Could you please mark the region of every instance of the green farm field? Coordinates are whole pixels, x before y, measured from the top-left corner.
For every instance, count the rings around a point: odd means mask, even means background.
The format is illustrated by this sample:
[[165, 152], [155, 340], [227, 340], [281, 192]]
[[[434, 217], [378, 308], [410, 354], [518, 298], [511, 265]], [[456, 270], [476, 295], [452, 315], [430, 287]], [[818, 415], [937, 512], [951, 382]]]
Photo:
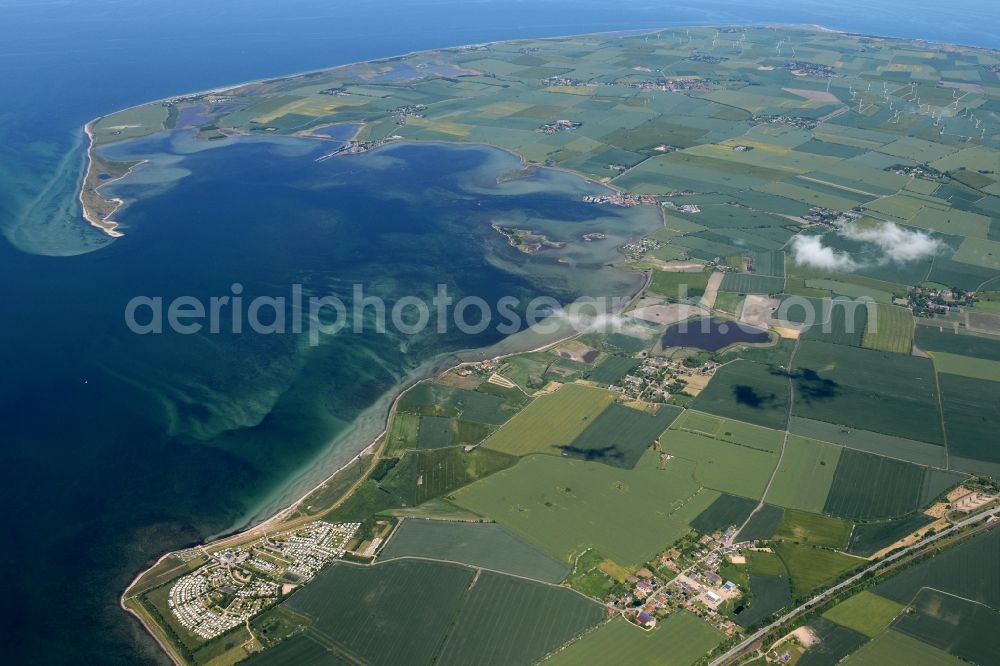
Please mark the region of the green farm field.
[[639, 565], [689, 531], [688, 522], [673, 514], [682, 508], [699, 514], [718, 496], [699, 494], [700, 486], [694, 479], [695, 463], [678, 459], [669, 461], [664, 469], [658, 469], [658, 455], [648, 450], [633, 470], [545, 455], [528, 456], [514, 467], [492, 475], [454, 494], [456, 504], [492, 519], [564, 561], [571, 562], [574, 556], [591, 547], [623, 566]]
[[479, 664], [494, 666], [530, 665], [581, 633], [596, 625], [606, 617], [606, 611], [601, 605], [568, 589], [551, 586], [483, 571], [467, 593], [459, 615], [434, 663], [446, 665]]
[[[287, 603], [293, 610], [313, 618], [310, 636], [351, 658], [374, 664], [411, 663], [436, 663], [531, 664], [555, 648], [601, 621], [606, 616], [602, 606], [568, 589], [490, 572], [477, 573], [473, 568], [431, 561], [399, 560], [367, 567], [339, 564], [327, 570]], [[506, 640], [513, 632], [524, 639], [517, 642]], [[394, 640], [385, 640], [385, 632], [391, 630]]]
[[773, 547], [787, 568], [791, 582], [793, 596], [802, 599], [817, 590], [830, 585], [848, 572], [866, 563], [866, 560], [830, 550], [807, 545], [787, 542], [780, 542]]
[[1000, 361], [991, 360], [939, 351], [930, 352], [936, 372], [989, 381], [996, 381], [1000, 376]]
[[[814, 289], [829, 292], [834, 295], [858, 299], [864, 297], [872, 300], [879, 304], [890, 303], [893, 296], [892, 292], [870, 286], [866, 284], [859, 284], [855, 281], [824, 278], [805, 279], [806, 288]], [[871, 308], [869, 307], [869, 318], [871, 315]]]
[[780, 431], [740, 421], [718, 417], [692, 409], [687, 409], [677, 420], [672, 428], [709, 436], [716, 439], [767, 452], [775, 452], [780, 451], [783, 435]]
[[417, 447], [418, 430], [421, 416], [398, 412], [393, 415], [387, 438], [385, 454], [390, 455]]
[[844, 666], [883, 666], [887, 664], [906, 664], [910, 666], [961, 666], [965, 662], [925, 643], [901, 633], [891, 630], [880, 635], [843, 661]]
[[[400, 561], [368, 568], [340, 563], [326, 570], [287, 602], [290, 609], [315, 619], [312, 629], [324, 643], [330, 643], [347, 654], [374, 664], [388, 664], [406, 661], [429, 663], [445, 638], [452, 622], [460, 610], [467, 590], [475, 574], [474, 570], [462, 566], [430, 562]], [[393, 641], [386, 641], [380, 628], [394, 627]], [[436, 608], [434, 613], [420, 612], [427, 607]]]
[[943, 442], [933, 363], [928, 359], [863, 349], [844, 345], [819, 342], [803, 341], [795, 360], [795, 416], [937, 444]]
[[781, 574], [771, 574], [758, 572], [751, 561], [751, 571], [749, 575], [751, 598], [748, 606], [735, 615], [734, 619], [741, 627], [749, 628], [759, 624], [776, 612], [788, 606], [792, 602], [792, 597], [789, 579], [779, 559], [778, 564]]
[[928, 352], [943, 352], [963, 356], [973, 357], [993, 361], [1000, 361], [1000, 339], [984, 336], [953, 332], [949, 329], [941, 329], [937, 327], [921, 325], [916, 327], [915, 334], [915, 343], [921, 349]]
[[870, 637], [874, 637], [881, 633], [900, 613], [905, 608], [902, 604], [886, 599], [866, 590], [859, 593], [838, 604], [823, 614], [825, 618], [845, 627], [852, 629]]
[[674, 421], [681, 412], [680, 407], [661, 405], [655, 414], [631, 408], [616, 403], [609, 406], [590, 422], [586, 429], [569, 444], [561, 449], [565, 456], [608, 464], [629, 469], [634, 467], [643, 454]]
[[569, 572], [568, 565], [496, 524], [409, 519], [403, 521], [379, 556], [379, 562], [408, 557], [426, 558], [457, 562], [551, 583], [559, 583]]
[[783, 517], [784, 509], [769, 504], [765, 504], [751, 516], [745, 527], [741, 530], [737, 537], [739, 541], [767, 540], [771, 538], [777, 529]]
[[788, 381], [784, 373], [770, 366], [749, 361], [737, 360], [718, 369], [706, 388], [699, 394], [692, 404], [694, 408], [719, 416], [776, 429], [784, 429], [788, 407]]
[[891, 518], [909, 513], [919, 508], [925, 477], [925, 468], [901, 461], [846, 449], [841, 455], [824, 509], [825, 513], [850, 519], [869, 520]]
[[447, 385], [436, 382], [421, 382], [405, 393], [399, 402], [398, 408], [400, 412], [429, 416], [458, 417], [464, 420], [484, 424], [499, 425], [503, 423], [522, 406], [523, 402], [519, 401], [515, 393], [502, 396]]
[[716, 531], [720, 531], [732, 526], [740, 527], [758, 505], [756, 501], [734, 495], [722, 494], [711, 505], [690, 522], [691, 527], [704, 534], [711, 534]]
[[352, 662], [342, 657], [338, 653], [327, 648], [319, 640], [308, 633], [294, 635], [262, 653], [256, 654], [242, 663], [252, 666], [299, 666], [303, 664], [316, 664], [320, 666], [349, 666]]
[[469, 483], [515, 464], [518, 459], [510, 455], [487, 449], [477, 448], [467, 452], [457, 447], [408, 452], [379, 485], [382, 494], [390, 493], [407, 505], [414, 506], [431, 499], [443, 496]]
[[774, 429], [730, 419], [726, 419], [690, 409], [685, 411], [683, 417], [677, 421], [677, 429], [686, 430], [699, 434], [705, 434], [717, 439], [753, 449], [775, 453], [781, 449], [782, 433]]
[[806, 419], [793, 416], [789, 422], [789, 431], [799, 436], [836, 444], [852, 449], [896, 458], [923, 465], [930, 465], [943, 467], [946, 463], [945, 447], [937, 445], [893, 436], [810, 419]]
[[790, 509], [786, 510], [772, 538], [799, 543], [838, 549], [843, 549], [847, 547], [852, 531], [852, 522], [815, 513]]
[[907, 354], [911, 352], [913, 344], [914, 327], [912, 315], [908, 309], [881, 303], [867, 305], [869, 312], [862, 342], [862, 346], [874, 350]]
[[1000, 428], [1000, 382], [949, 374], [940, 374], [939, 379], [941, 390], [945, 427], [948, 433], [949, 449], [953, 457], [963, 458], [955, 467], [974, 473], [984, 473], [1000, 478], [1000, 448], [997, 444], [996, 434]]
[[434, 449], [448, 446], [452, 441], [452, 422], [451, 418], [436, 416], [422, 416], [420, 418], [417, 436], [417, 445], [419, 449]]
[[561, 454], [561, 447], [571, 443], [614, 402], [614, 394], [604, 390], [576, 384], [568, 384], [553, 393], [537, 398], [483, 443], [487, 448], [514, 455], [523, 455], [541, 452]]
[[926, 587], [983, 604], [1000, 612], [1000, 530], [993, 529], [923, 561], [878, 585], [872, 590], [877, 594], [903, 604], [910, 604], [921, 589]]
[[734, 444], [682, 430], [670, 430], [661, 437], [661, 449], [677, 458], [695, 463], [694, 478], [700, 485], [720, 491], [755, 499], [761, 497], [777, 461], [777, 454]]
[[933, 518], [922, 513], [916, 512], [900, 518], [884, 521], [859, 523], [855, 525], [852, 533], [848, 552], [864, 556], [868, 556], [895, 543], [904, 537], [924, 527], [934, 521]]
[[[816, 306], [816, 321], [802, 335], [802, 340], [831, 343], [836, 345], [861, 346], [864, 332], [867, 328], [868, 306], [864, 303], [852, 300], [846, 301], [838, 297], [837, 299], [813, 299]], [[809, 289], [814, 289], [808, 285], [815, 281], [807, 281], [806, 284]], [[788, 306], [789, 312], [796, 309]], [[786, 306], [784, 301], [782, 307]]]
[[641, 360], [626, 356], [614, 355], [610, 355], [600, 362], [589, 374], [589, 379], [605, 384], [614, 384], [618, 382], [626, 375], [641, 364]]
[[798, 664], [802, 666], [835, 666], [845, 657], [866, 643], [869, 639], [865, 635], [832, 622], [823, 617], [818, 617], [807, 625], [820, 639], [820, 643], [810, 649], [799, 659]]
[[692, 300], [696, 301], [703, 295], [706, 288], [711, 274], [707, 272], [675, 272], [655, 271], [648, 290], [674, 301], [683, 300]]
[[688, 666], [723, 641], [723, 635], [698, 617], [686, 611], [679, 611], [662, 620], [654, 631], [647, 632], [620, 618], [616, 618], [590, 633], [544, 662], [545, 666], [601, 666], [611, 663], [620, 663], [638, 666]]
[[841, 455], [842, 447], [793, 435], [789, 435], [777, 472], [765, 498], [767, 502], [791, 509], [797, 509], [818, 513], [823, 510]]
[[720, 287], [721, 291], [743, 294], [780, 294], [784, 287], [784, 278], [753, 274], [743, 274], [727, 272]]
[[1000, 652], [1000, 612], [992, 608], [925, 587], [918, 594], [906, 612], [898, 617], [891, 627], [895, 630], [934, 646], [950, 654], [975, 664], [991, 664]]

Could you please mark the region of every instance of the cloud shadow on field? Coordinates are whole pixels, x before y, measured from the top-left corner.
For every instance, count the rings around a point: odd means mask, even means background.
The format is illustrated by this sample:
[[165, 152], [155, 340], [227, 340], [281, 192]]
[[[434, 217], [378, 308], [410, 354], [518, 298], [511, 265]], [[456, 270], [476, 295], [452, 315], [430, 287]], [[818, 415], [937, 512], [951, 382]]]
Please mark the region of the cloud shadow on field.
[[570, 445], [561, 445], [556, 447], [563, 452], [563, 454], [574, 458], [589, 461], [605, 462], [613, 465], [617, 463], [620, 467], [625, 461], [625, 453], [620, 450], [618, 446], [613, 445], [597, 448], [583, 448]]
[[732, 388], [734, 398], [738, 403], [756, 410], [766, 409], [776, 404], [779, 398], [773, 393], [762, 393], [757, 391], [754, 387], [747, 385], [734, 385]]
[[840, 393], [840, 385], [835, 381], [821, 377], [816, 371], [808, 368], [802, 368], [791, 373], [791, 377], [795, 380], [795, 384], [799, 397], [808, 403], [815, 401], [834, 399]]

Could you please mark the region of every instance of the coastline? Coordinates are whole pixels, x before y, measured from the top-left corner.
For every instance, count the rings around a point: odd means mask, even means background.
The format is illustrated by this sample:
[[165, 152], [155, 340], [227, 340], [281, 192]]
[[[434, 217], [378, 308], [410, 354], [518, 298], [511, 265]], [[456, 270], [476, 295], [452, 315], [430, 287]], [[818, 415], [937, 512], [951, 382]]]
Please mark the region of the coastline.
[[[570, 326], [567, 330], [556, 332], [539, 344], [521, 346], [513, 350], [490, 354], [520, 334], [530, 333], [533, 329], [526, 329], [503, 339], [486, 348], [461, 350], [446, 353], [425, 362], [423, 372], [419, 368], [384, 396], [394, 395], [383, 419], [381, 432], [362, 440], [363, 447], [319, 481], [309, 486], [292, 501], [262, 520], [221, 535], [207, 538], [204, 542], [181, 550], [198, 549], [204, 553], [207, 548], [219, 548], [228, 544], [256, 538], [274, 527], [295, 525], [296, 521], [311, 522], [316, 517], [307, 515], [281, 526], [310, 496], [367, 455], [372, 455], [371, 463], [364, 473], [331, 507], [338, 506], [350, 497], [379, 460], [379, 451], [387, 433], [398, 404], [405, 394], [419, 384], [461, 366], [481, 360], [500, 360], [514, 356], [548, 350], [584, 333]], [[152, 570], [180, 550], [171, 550], [161, 554], [155, 561], [138, 571], [119, 597], [119, 607], [138, 621], [143, 628], [156, 642], [164, 653], [176, 664], [184, 664], [166, 637], [162, 635], [157, 625], [128, 605], [130, 591]], [[630, 293], [626, 294], [618, 310], [619, 314], [628, 310], [650, 284], [652, 271], [640, 272], [642, 278]], [[349, 437], [351, 433], [347, 433], [331, 441], [330, 446]], [[444, 363], [439, 362], [449, 357], [455, 360]], [[379, 409], [377, 403], [368, 409]]]
[[[84, 132], [88, 140], [88, 147], [86, 151], [87, 165], [79, 187], [78, 198], [83, 218], [91, 225], [113, 238], [118, 238], [124, 236], [123, 232], [118, 231], [119, 223], [114, 220], [114, 215], [125, 205], [125, 201], [119, 197], [105, 198], [100, 193], [100, 189], [104, 186], [121, 180], [127, 177], [138, 167], [147, 162], [147, 160], [130, 163], [123, 173], [111, 177], [106, 180], [96, 182], [95, 163], [98, 158], [94, 155], [95, 143], [92, 125], [101, 118], [97, 118], [86, 123], [83, 127]], [[107, 208], [100, 212], [94, 208], [102, 208], [101, 203], [106, 204]], [[96, 198], [98, 202], [88, 201], [90, 196]]]
[[[202, 544], [196, 547], [203, 550], [207, 547], [217, 548], [233, 542], [256, 537], [287, 520], [306, 499], [336, 476], [365, 456], [374, 453], [373, 464], [378, 458], [379, 448], [384, 439], [399, 400], [413, 387], [431, 377], [469, 362], [459, 359], [458, 354], [474, 350], [465, 350], [443, 355], [439, 358], [456, 357], [455, 361], [449, 365], [437, 367], [436, 373], [426, 376], [420, 376], [415, 372], [412, 377], [403, 380], [369, 409], [381, 409], [385, 403], [383, 399], [396, 392], [391, 401], [380, 432], [362, 441], [365, 445], [347, 461], [287, 505], [258, 522], [248, 521], [249, 525], [217, 537], [210, 537]], [[88, 162], [79, 193], [83, 216], [91, 226], [99, 229], [112, 238], [123, 236], [112, 216], [126, 203], [120, 198], [105, 199], [97, 192], [102, 185], [123, 179], [144, 162], [133, 163], [122, 173], [94, 185], [96, 161], [101, 159], [95, 155], [95, 138], [91, 128], [99, 118], [84, 124], [84, 131], [88, 138], [89, 144], [86, 154]], [[168, 641], [162, 640], [156, 629], [140, 614], [126, 604], [129, 591], [153, 568], [177, 551], [168, 551], [159, 557], [156, 562], [140, 571], [125, 589], [119, 599], [121, 607], [139, 620], [144, 629], [152, 636], [168, 656], [176, 662], [180, 663]], [[501, 359], [533, 351], [543, 351], [577, 336], [579, 332], [575, 332], [532, 349], [504, 353], [489, 358]], [[269, 79], [265, 79], [183, 96], [201, 95], [235, 90], [240, 87], [303, 76], [309, 72]], [[109, 204], [109, 211], [103, 215], [88, 207], [85, 195], [90, 182], [90, 192]], [[432, 143], [452, 143], [458, 145], [490, 145], [518, 157], [522, 166], [531, 167], [537, 165], [527, 163], [523, 156], [508, 148], [477, 142], [449, 141], [436, 140]], [[603, 183], [563, 167], [545, 167], [564, 171], [614, 191], [623, 191], [611, 183]], [[400, 56], [352, 63], [313, 71], [320, 72], [365, 63], [376, 63], [405, 56]], [[824, 31], [856, 36], [867, 36], [827, 29], [820, 26], [794, 26], [802, 29]], [[410, 52], [411, 54], [450, 50], [464, 47], [451, 47], [444, 49], [433, 49]], [[338, 504], [351, 495], [357, 489], [355, 484], [338, 500]], [[435, 368], [433, 358], [426, 362], [428, 373]], [[324, 139], [324, 137], [302, 133], [302, 138]], [[630, 304], [644, 288], [640, 287], [628, 300]], [[517, 42], [523, 40], [504, 40], [500, 42], [483, 42], [487, 44]], [[430, 143], [412, 139], [398, 143]], [[315, 466], [322, 458], [323, 452], [310, 464]], [[181, 96], [174, 96], [160, 101], [174, 100]], [[343, 439], [348, 439], [352, 432], [348, 431]], [[638, 31], [638, 34], [656, 32], [652, 31]], [[878, 38], [883, 39], [904, 39], [891, 37]], [[363, 122], [358, 132], [368, 124]], [[926, 40], [907, 40], [927, 43]], [[137, 106], [143, 106], [156, 102], [148, 102]], [[648, 271], [644, 283], [649, 281]], [[614, 33], [588, 33], [593, 34], [618, 34]], [[291, 486], [294, 479], [285, 484]], [[339, 438], [330, 443], [340, 441], [344, 441]]]
[[[451, 370], [474, 361], [457, 358], [454, 362], [443, 366], [439, 365], [428, 376], [417, 375], [403, 382], [403, 388], [397, 390], [383, 422], [383, 428], [378, 434], [367, 439], [365, 446], [331, 473], [324, 477], [286, 506], [259, 522], [185, 549], [195, 548], [204, 552], [206, 548], [219, 548], [229, 543], [257, 538], [273, 527], [277, 527], [300, 507], [306, 499], [360, 459], [369, 454], [373, 454], [371, 464], [363, 476], [344, 493], [331, 507], [336, 507], [350, 497], [378, 461], [378, 450], [383, 442], [399, 402], [406, 393], [419, 384]], [[130, 591], [153, 569], [165, 560], [181, 551], [171, 550], [163, 553], [153, 562], [137, 572], [118, 598], [121, 609], [139, 621], [144, 630], [154, 639], [161, 649], [175, 664], [181, 665], [186, 662], [179, 657], [171, 644], [161, 633], [158, 626], [128, 605]], [[581, 332], [572, 330], [533, 348], [516, 350], [492, 356], [482, 355], [487, 360], [498, 360], [527, 353], [544, 351], [579, 336]], [[623, 312], [645, 288], [650, 278], [647, 273], [642, 283], [629, 297], [622, 307]], [[455, 356], [475, 350], [462, 350], [443, 356]], [[307, 515], [302, 522], [310, 522], [316, 518]], [[496, 344], [499, 344], [515, 336], [509, 336]], [[495, 345], [484, 349], [492, 349]]]
[[[533, 38], [522, 38], [503, 40], [494, 40], [416, 50], [403, 53], [286, 74], [219, 86], [194, 92], [176, 94], [144, 102], [113, 111], [117, 113], [145, 106], [214, 94], [223, 94], [243, 87], [278, 82], [349, 67], [393, 61], [421, 54], [459, 50], [499, 44], [527, 41], [545, 41], [596, 36], [635, 35], [652, 34], [674, 29], [678, 27], [661, 26], [656, 28], [582, 33]], [[123, 233], [118, 230], [119, 225], [112, 217], [125, 203], [121, 198], [104, 199], [98, 191], [102, 185], [123, 179], [142, 163], [132, 165], [126, 172], [92, 187], [91, 191], [98, 200], [107, 204], [110, 208], [102, 214], [89, 207], [84, 193], [93, 174], [95, 155], [94, 135], [91, 126], [109, 113], [86, 122], [83, 128], [88, 140], [86, 156], [88, 162], [78, 195], [84, 219], [91, 225], [113, 238], [123, 237]], [[982, 50], [995, 53], [1000, 52], [997, 48], [949, 42], [939, 42], [925, 39], [877, 35], [830, 28], [819, 24], [741, 23], [736, 24], [702, 25], [683, 26], [689, 28], [734, 27], [780, 27], [790, 29], [841, 34], [850, 37], [895, 40], [923, 44], [932, 44], [942, 48]], [[621, 190], [610, 183], [601, 183], [565, 167], [552, 167], [584, 178], [620, 192]], [[313, 135], [309, 129], [289, 136], [323, 140], [324, 137]], [[362, 122], [352, 138], [356, 137], [369, 123]], [[452, 143], [468, 143], [457, 141]]]
[[[92, 119], [84, 124], [83, 128], [88, 140], [86, 154], [87, 164], [78, 195], [84, 219], [91, 225], [113, 238], [123, 237], [124, 233], [117, 231], [118, 224], [109, 218], [126, 203], [119, 198], [105, 199], [97, 193], [98, 186], [92, 190], [99, 199], [113, 206], [110, 212], [101, 217], [88, 208], [84, 195], [87, 183], [93, 172], [95, 146], [92, 125], [108, 115], [159, 103], [174, 102], [183, 98], [192, 98], [215, 94], [223, 94], [244, 87], [288, 80], [348, 67], [392, 61], [426, 53], [451, 51], [527, 40], [540, 41], [603, 35], [634, 35], [655, 33], [667, 28], [654, 28], [551, 36], [545, 37], [487, 41], [415, 50], [366, 60], [362, 60], [275, 76], [257, 79], [190, 92], [175, 94], [117, 109]], [[306, 132], [291, 134], [302, 138], [324, 139]], [[125, 173], [100, 184], [121, 180], [131, 172], [132, 167]], [[352, 137], [356, 138], [368, 123], [362, 123]]]

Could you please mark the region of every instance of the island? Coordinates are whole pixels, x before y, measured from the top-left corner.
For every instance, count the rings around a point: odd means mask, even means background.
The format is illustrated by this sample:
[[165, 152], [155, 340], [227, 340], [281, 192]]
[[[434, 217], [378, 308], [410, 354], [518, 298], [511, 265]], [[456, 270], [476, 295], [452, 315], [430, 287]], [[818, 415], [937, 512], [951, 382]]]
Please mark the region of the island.
[[519, 251], [526, 254], [534, 254], [542, 250], [549, 248], [557, 249], [565, 246], [564, 242], [554, 241], [544, 235], [531, 230], [502, 226], [494, 222], [490, 225], [495, 231], [507, 239], [508, 243]]
[[[124, 233], [114, 216], [123, 202], [100, 190], [143, 165], [110, 160], [104, 148], [164, 132], [185, 132], [208, 143], [284, 135], [337, 143], [322, 159], [344, 159], [398, 142], [457, 142], [495, 145], [521, 156], [525, 170], [565, 169], [608, 187], [591, 205], [656, 206], [663, 227], [621, 246], [616, 266], [645, 274], [645, 285], [610, 327], [586, 330], [536, 351], [454, 366], [398, 395], [381, 434], [331, 477], [269, 520], [222, 539], [164, 555], [126, 588], [120, 601], [178, 664], [356, 663], [653, 664], [666, 653], [677, 664], [795, 663], [819, 655], [829, 663], [900, 663], [919, 653], [938, 663], [987, 662], [998, 653], [1000, 462], [996, 445], [1000, 388], [1000, 52], [789, 26], [727, 26], [491, 43], [430, 51], [166, 99], [114, 113], [87, 123], [89, 165], [79, 193], [86, 221], [112, 236]], [[561, 245], [540, 233], [494, 222], [512, 252], [532, 253]], [[579, 243], [609, 240], [603, 231], [588, 230]], [[349, 128], [344, 140], [323, 131]]]

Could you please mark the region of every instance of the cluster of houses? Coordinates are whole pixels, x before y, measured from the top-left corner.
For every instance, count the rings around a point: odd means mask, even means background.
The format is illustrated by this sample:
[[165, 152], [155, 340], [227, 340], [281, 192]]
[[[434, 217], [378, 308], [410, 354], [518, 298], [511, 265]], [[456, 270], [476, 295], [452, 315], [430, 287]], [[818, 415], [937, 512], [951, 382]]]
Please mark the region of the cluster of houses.
[[455, 369], [455, 374], [461, 377], [468, 377], [472, 375], [484, 376], [488, 377], [496, 373], [501, 364], [499, 360], [494, 358], [472, 363], [464, 364]]
[[656, 196], [651, 194], [637, 194], [614, 193], [607, 195], [588, 195], [583, 198], [584, 203], [607, 204], [628, 207], [644, 204], [658, 205], [658, 201]]
[[696, 53], [683, 59], [686, 61], [693, 62], [699, 62], [709, 64], [719, 64], [728, 60], [729, 58], [723, 57]]
[[393, 111], [397, 125], [402, 126], [406, 124], [406, 120], [408, 117], [423, 118], [423, 113], [428, 107], [422, 104], [414, 104], [398, 107]]
[[582, 122], [565, 119], [560, 119], [550, 123], [544, 124], [537, 129], [537, 131], [543, 134], [550, 135], [565, 131], [572, 131], [582, 126]]
[[638, 89], [642, 91], [677, 92], [711, 92], [714, 88], [714, 82], [709, 80], [695, 77], [679, 78], [652, 80], [646, 80], [634, 82], [615, 82], [620, 84], [623, 83], [629, 87]]
[[579, 87], [586, 85], [604, 85], [600, 82], [587, 82], [575, 79], [568, 78], [560, 76], [553, 76], [540, 80], [543, 86]]
[[689, 382], [683, 377], [694, 375], [711, 375], [717, 366], [716, 362], [708, 361], [698, 368], [689, 368], [680, 361], [652, 356], [644, 359], [642, 364], [615, 384], [610, 386], [609, 390], [620, 394], [626, 398], [654, 404], [661, 404], [667, 402], [672, 393], [681, 393]]
[[245, 583], [233, 577], [220, 565], [210, 565], [204, 569], [180, 579], [169, 591], [168, 606], [181, 625], [193, 633], [207, 640], [215, 637], [241, 624], [278, 600], [281, 590], [276, 582], [258, 578]]
[[678, 610], [684, 609], [704, 619], [730, 637], [741, 629], [719, 609], [722, 605], [741, 597], [743, 592], [735, 582], [724, 579], [719, 573], [720, 567], [727, 557], [739, 558], [738, 549], [730, 545], [735, 529], [731, 527], [725, 531], [699, 537], [690, 537], [667, 551], [628, 578], [629, 590], [617, 601], [631, 621], [648, 630], [655, 628], [658, 619]]
[[837, 75], [835, 69], [829, 66], [820, 64], [802, 61], [791, 61], [784, 64], [781, 68], [800, 76], [809, 76], [821, 78], [831, 78]]
[[783, 114], [761, 114], [753, 117], [753, 122], [761, 124], [777, 124], [786, 125], [803, 130], [812, 130], [820, 124], [819, 119]]
[[861, 218], [863, 213], [854, 210], [845, 212], [821, 207], [811, 207], [810, 212], [801, 218], [807, 222], [814, 224], [823, 225], [831, 229], [843, 225]]
[[885, 167], [885, 170], [900, 175], [909, 176], [934, 181], [945, 179], [945, 174], [925, 164], [912, 165], [898, 164]]
[[300, 580], [308, 580], [330, 561], [341, 558], [345, 554], [348, 543], [352, 540], [361, 524], [357, 523], [330, 524], [324, 521], [316, 521], [303, 529], [275, 537], [262, 539], [258, 547], [269, 553], [289, 562], [285, 571], [286, 577], [294, 577]]
[[915, 316], [922, 317], [933, 317], [937, 315], [959, 314], [961, 305], [971, 305], [975, 300], [975, 293], [953, 288], [922, 287], [917, 286], [910, 289], [906, 299], [899, 299], [894, 303], [910, 308]]
[[245, 622], [273, 604], [299, 584], [312, 578], [329, 562], [342, 557], [360, 527], [359, 523], [333, 524], [316, 520], [299, 529], [264, 537], [248, 544], [213, 554], [212, 560], [192, 573], [180, 578], [169, 591], [168, 608], [181, 626], [204, 639], [212, 639]]
[[619, 247], [619, 251], [623, 254], [630, 260], [638, 260], [648, 253], [662, 246], [664, 242], [651, 238], [644, 238], [637, 241], [625, 244]]

